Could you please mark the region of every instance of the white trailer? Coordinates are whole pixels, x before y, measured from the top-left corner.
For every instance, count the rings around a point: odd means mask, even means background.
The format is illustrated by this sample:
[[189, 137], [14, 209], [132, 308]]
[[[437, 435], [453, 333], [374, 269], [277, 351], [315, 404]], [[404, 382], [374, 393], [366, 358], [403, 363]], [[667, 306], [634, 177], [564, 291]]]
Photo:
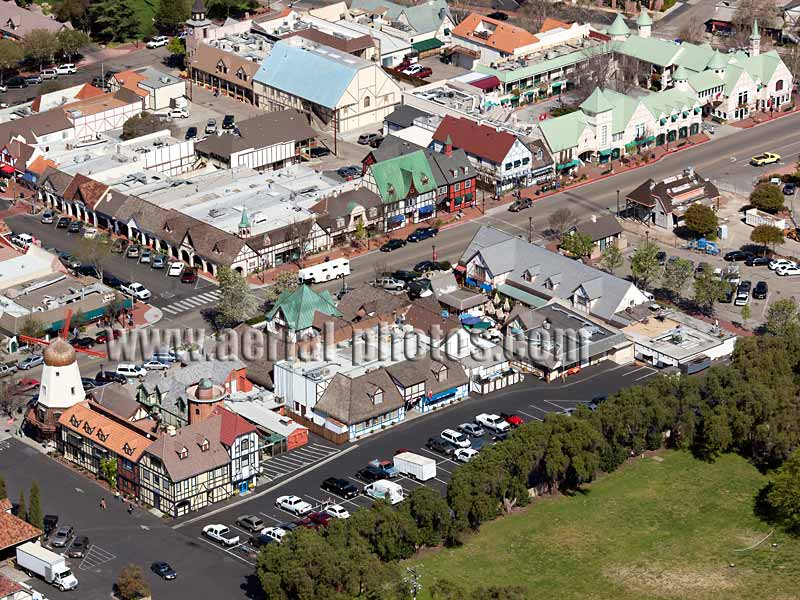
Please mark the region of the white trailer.
[[410, 452], [403, 452], [398, 454], [394, 458], [394, 464], [400, 473], [406, 475], [410, 476], [419, 481], [426, 481], [436, 477], [436, 462], [433, 458], [426, 457]]
[[393, 505], [404, 501], [404, 490], [399, 484], [386, 480], [379, 480], [364, 487], [364, 493], [369, 497], [376, 499], [384, 499]]
[[787, 224], [786, 219], [767, 213], [756, 208], [750, 208], [745, 213], [745, 224], [755, 227], [762, 225], [768, 225], [783, 230], [787, 229]]
[[62, 591], [76, 589], [79, 583], [67, 565], [65, 557], [43, 547], [38, 543], [28, 542], [17, 547], [16, 551], [17, 561], [19, 568], [30, 573], [35, 574]]
[[350, 275], [350, 264], [349, 259], [343, 258], [328, 260], [318, 264], [298, 270], [298, 277], [301, 284], [320, 283], [330, 281], [337, 278], [341, 278]]

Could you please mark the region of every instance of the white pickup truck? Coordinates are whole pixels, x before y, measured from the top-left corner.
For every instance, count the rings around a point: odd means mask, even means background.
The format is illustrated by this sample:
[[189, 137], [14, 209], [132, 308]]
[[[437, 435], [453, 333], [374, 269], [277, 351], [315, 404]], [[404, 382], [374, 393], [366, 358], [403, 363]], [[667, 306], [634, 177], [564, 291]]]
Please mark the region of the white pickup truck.
[[498, 433], [505, 432], [510, 429], [510, 425], [502, 418], [498, 415], [494, 414], [482, 413], [475, 417], [476, 422], [486, 428]]
[[221, 524], [212, 524], [204, 527], [203, 532], [204, 536], [225, 546], [234, 546], [238, 544], [240, 540], [238, 535], [232, 534], [229, 528]]

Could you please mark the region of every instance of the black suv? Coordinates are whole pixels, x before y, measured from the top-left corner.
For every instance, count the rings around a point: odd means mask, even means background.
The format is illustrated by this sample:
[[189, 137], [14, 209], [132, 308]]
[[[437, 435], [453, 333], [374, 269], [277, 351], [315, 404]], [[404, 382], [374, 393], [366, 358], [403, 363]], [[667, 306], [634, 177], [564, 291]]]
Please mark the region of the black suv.
[[231, 130], [235, 128], [235, 115], [225, 115], [222, 124], [222, 130]]
[[725, 261], [732, 262], [745, 261], [753, 255], [739, 250], [726, 253], [723, 258]]
[[74, 222], [70, 223], [67, 229], [68, 233], [79, 233], [82, 229], [84, 224], [80, 221], [72, 221]]
[[426, 444], [426, 446], [428, 449], [446, 456], [450, 456], [454, 454], [455, 449], [453, 445], [447, 442], [440, 438], [431, 437]]
[[359, 491], [357, 487], [345, 479], [331, 477], [324, 480], [321, 484], [321, 489], [345, 499], [350, 499], [359, 495]]
[[95, 382], [102, 384], [109, 383], [119, 383], [123, 385], [127, 383], [127, 378], [123, 375], [117, 373], [113, 371], [99, 371], [95, 378]]
[[418, 242], [430, 238], [435, 238], [438, 233], [438, 228], [432, 227], [423, 227], [417, 229], [408, 236], [407, 239], [408, 242]]
[[755, 299], [766, 299], [768, 294], [768, 286], [767, 282], [763, 281], [758, 281], [752, 291], [752, 297]]
[[70, 558], [83, 558], [86, 554], [91, 546], [88, 536], [77, 536], [72, 543], [67, 553]]
[[356, 473], [356, 477], [361, 480], [367, 483], [371, 483], [386, 478], [383, 470], [373, 465], [368, 465]]
[[71, 219], [66, 217], [62, 217], [58, 219], [56, 227], [60, 229], [63, 229], [68, 228], [71, 222]]
[[419, 274], [417, 272], [404, 270], [399, 270], [392, 273], [391, 272], [391, 276], [406, 283], [412, 282], [419, 278]]

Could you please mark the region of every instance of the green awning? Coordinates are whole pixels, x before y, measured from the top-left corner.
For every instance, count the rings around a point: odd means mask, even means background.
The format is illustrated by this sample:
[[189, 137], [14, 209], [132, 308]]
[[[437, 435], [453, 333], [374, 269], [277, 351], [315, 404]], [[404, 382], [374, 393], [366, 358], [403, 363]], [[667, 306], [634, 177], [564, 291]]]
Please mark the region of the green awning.
[[662, 126], [666, 124], [667, 120], [666, 118], [661, 118], [660, 121], [660, 123]]
[[548, 303], [546, 300], [507, 284], [501, 284], [497, 286], [497, 292], [513, 299], [533, 308], [540, 308]]
[[574, 159], [565, 163], [559, 164], [556, 167], [557, 170], [562, 170], [570, 168], [578, 165], [579, 163], [578, 159]]
[[562, 82], [558, 81], [560, 82], [555, 82], [551, 83], [551, 87], [553, 88], [557, 88], [562, 86], [564, 82]]
[[654, 142], [655, 140], [655, 136], [651, 136], [641, 139], [636, 142], [637, 145], [642, 145]]
[[602, 157], [611, 155], [613, 151], [612, 149], [609, 149], [605, 150], [601, 150], [598, 154]]
[[634, 148], [639, 144], [635, 141], [634, 141], [625, 145], [626, 150], [627, 149], [631, 149]]
[[413, 43], [412, 46], [413, 49], [420, 53], [429, 51], [437, 49], [442, 47], [445, 44], [439, 40], [435, 38]]
[[467, 201], [471, 201], [473, 198], [473, 194], [474, 193], [470, 192], [466, 194], [465, 193], [464, 200]]

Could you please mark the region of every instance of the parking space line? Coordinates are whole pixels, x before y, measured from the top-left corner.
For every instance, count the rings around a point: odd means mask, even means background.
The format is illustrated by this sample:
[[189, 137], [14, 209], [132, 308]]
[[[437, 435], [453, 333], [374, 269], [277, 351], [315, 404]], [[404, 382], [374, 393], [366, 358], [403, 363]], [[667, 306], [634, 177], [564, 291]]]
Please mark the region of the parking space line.
[[449, 471], [441, 466], [441, 464], [437, 464], [437, 469], [439, 469], [449, 474], [450, 475], [452, 475], [452, 471]]
[[259, 510], [259, 514], [272, 520], [276, 523], [280, 524], [284, 522], [271, 515], [263, 512]]
[[436, 477], [434, 477], [435, 480], [438, 481], [446, 486], [448, 485], [448, 483]]
[[434, 457], [437, 461], [440, 460], [443, 462], [450, 462], [454, 464], [456, 464], [456, 463], [448, 458], [427, 449], [427, 448], [423, 447], [419, 449]]
[[655, 372], [655, 370], [649, 370], [646, 374], [642, 376], [635, 379], [635, 381], [639, 381], [646, 378], [651, 377]]
[[648, 368], [643, 366], [631, 371], [622, 374], [622, 377], [627, 377], [632, 375], [642, 370]]
[[233, 523], [230, 527], [237, 530], [242, 533], [243, 533], [248, 536], [252, 535], [251, 534], [251, 532], [245, 530], [234, 524]]
[[542, 419], [526, 412], [521, 410], [518, 410], [518, 412], [530, 418], [540, 421], [542, 421]]
[[217, 549], [227, 553], [241, 561], [251, 566], [255, 566], [255, 563], [246, 559], [243, 557], [236, 554], [229, 549], [223, 547], [208, 540], [203, 537], [198, 536], [198, 540], [199, 539], [211, 546]]
[[531, 408], [538, 411], [543, 413], [545, 415], [549, 414], [547, 413], [549, 412], [539, 407], [532, 404], [531, 403], [530, 408]]
[[550, 400], [543, 399], [543, 401], [559, 409], [559, 411], [561, 411], [565, 410], [564, 407], [554, 403], [555, 402], [548, 401]]
[[92, 544], [78, 567], [81, 570], [90, 570], [112, 561], [116, 558], [116, 556]]

